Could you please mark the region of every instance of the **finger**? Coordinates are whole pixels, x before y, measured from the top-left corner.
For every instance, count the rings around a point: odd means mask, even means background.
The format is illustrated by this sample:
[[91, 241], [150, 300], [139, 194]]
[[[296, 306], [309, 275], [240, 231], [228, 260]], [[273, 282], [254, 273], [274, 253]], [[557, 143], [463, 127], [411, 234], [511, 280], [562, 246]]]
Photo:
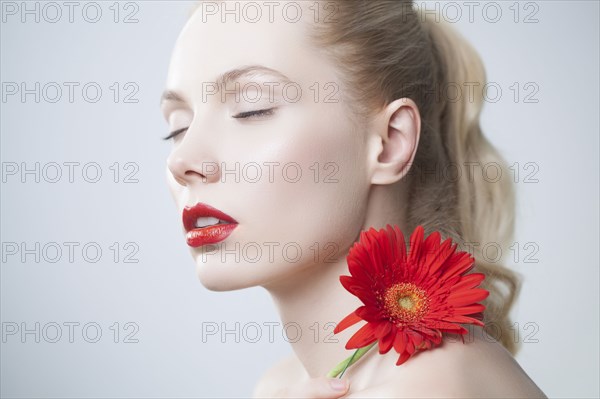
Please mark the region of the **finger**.
[[344, 395], [349, 390], [349, 383], [348, 379], [329, 378], [323, 377], [317, 377], [296, 385], [288, 387], [285, 392], [285, 397], [310, 398], [321, 399], [338, 398]]

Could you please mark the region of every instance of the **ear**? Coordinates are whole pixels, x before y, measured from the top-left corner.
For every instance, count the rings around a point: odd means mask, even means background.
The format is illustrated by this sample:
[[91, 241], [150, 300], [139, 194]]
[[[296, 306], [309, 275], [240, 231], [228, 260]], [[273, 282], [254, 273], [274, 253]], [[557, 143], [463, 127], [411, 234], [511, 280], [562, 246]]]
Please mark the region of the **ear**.
[[420, 134], [421, 123], [419, 111], [417, 105], [410, 98], [403, 98], [394, 101], [387, 106], [374, 118], [374, 122], [371, 126], [370, 137], [372, 148], [369, 161], [371, 165], [371, 183], [379, 185], [393, 184], [406, 175], [412, 164], [418, 145]]

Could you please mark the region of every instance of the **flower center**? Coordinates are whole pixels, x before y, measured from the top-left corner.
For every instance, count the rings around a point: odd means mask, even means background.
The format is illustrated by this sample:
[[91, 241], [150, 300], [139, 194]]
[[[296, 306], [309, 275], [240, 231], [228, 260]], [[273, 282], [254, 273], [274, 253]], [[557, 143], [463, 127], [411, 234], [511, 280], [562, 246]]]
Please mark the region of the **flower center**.
[[414, 307], [414, 303], [411, 297], [407, 296], [403, 297], [401, 297], [398, 301], [399, 304], [403, 309], [410, 310]]
[[429, 299], [425, 291], [414, 284], [405, 282], [393, 285], [387, 290], [384, 296], [385, 307], [389, 315], [398, 322], [405, 323], [410, 323], [418, 321], [426, 314], [429, 308]]

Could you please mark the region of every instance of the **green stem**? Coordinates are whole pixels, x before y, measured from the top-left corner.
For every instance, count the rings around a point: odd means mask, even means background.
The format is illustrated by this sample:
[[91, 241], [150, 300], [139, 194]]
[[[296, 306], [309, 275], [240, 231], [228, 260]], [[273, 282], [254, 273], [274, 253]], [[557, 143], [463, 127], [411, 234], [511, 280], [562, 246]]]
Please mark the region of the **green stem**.
[[328, 378], [334, 378], [339, 375], [338, 379], [341, 378], [347, 368], [353, 364], [357, 361], [373, 347], [377, 342], [377, 341], [367, 346], [360, 348], [355, 351], [353, 355], [341, 362], [332, 369], [327, 375]]

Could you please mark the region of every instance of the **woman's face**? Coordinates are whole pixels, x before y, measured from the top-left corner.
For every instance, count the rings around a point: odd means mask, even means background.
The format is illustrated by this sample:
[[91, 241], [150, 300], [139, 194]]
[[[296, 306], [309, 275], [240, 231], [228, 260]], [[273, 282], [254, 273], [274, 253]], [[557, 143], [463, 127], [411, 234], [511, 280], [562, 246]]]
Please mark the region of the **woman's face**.
[[[205, 8], [201, 5], [183, 28], [173, 51], [166, 86], [168, 93], [161, 106], [171, 132], [183, 128], [188, 129], [174, 137], [167, 163], [168, 184], [177, 204], [180, 220], [185, 207], [205, 203], [232, 217], [238, 223], [230, 235], [218, 243], [190, 247], [201, 283], [211, 290], [230, 290], [271, 283], [296, 276], [308, 267], [326, 267], [328, 263], [344, 258], [362, 227], [369, 187], [364, 133], [357, 128], [341, 100], [343, 89], [332, 63], [310, 45], [306, 23], [315, 18], [315, 12], [302, 5], [300, 21], [294, 22], [297, 8], [280, 3], [273, 9], [261, 8], [262, 17], [255, 23], [256, 11], [242, 7], [238, 1], [239, 13], [225, 14], [223, 9]], [[214, 83], [225, 72], [261, 65], [263, 69], [251, 70], [249, 74], [232, 73], [227, 85], [220, 87]], [[252, 115], [247, 112], [273, 109], [261, 115]]]

